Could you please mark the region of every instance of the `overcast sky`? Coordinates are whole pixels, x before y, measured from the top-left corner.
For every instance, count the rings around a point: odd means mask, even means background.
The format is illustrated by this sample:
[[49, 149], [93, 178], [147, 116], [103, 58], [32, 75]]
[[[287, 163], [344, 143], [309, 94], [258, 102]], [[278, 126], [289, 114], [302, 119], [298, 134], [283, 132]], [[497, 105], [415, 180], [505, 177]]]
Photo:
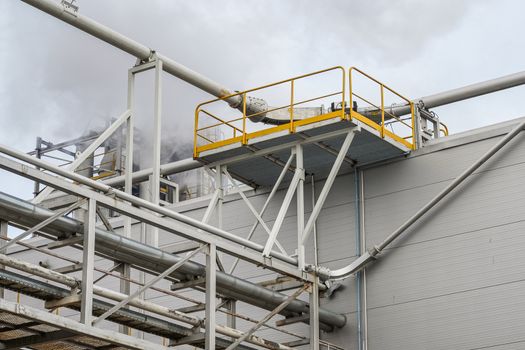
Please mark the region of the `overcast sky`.
[[[241, 90], [335, 65], [358, 66], [408, 96], [414, 98], [524, 70], [523, 15], [525, 8], [522, 1], [461, 1], [457, 0], [397, 1], [297, 1], [272, 0], [200, 1], [77, 0], [80, 12], [235, 90]], [[32, 150], [37, 135], [56, 142], [76, 137], [93, 127], [100, 126], [123, 111], [126, 105], [127, 69], [135, 63], [134, 58], [20, 1], [0, 0], [0, 7], [0, 142], [24, 151]], [[435, 109], [453, 133], [522, 116], [525, 89], [521, 87], [474, 100]], [[191, 140], [194, 106], [211, 96], [165, 74], [163, 136], [175, 144]], [[29, 198], [32, 188], [0, 170], [0, 190]], [[146, 75], [138, 81], [140, 91], [148, 96], [152, 88], [150, 76]], [[147, 127], [149, 115], [140, 117]]]

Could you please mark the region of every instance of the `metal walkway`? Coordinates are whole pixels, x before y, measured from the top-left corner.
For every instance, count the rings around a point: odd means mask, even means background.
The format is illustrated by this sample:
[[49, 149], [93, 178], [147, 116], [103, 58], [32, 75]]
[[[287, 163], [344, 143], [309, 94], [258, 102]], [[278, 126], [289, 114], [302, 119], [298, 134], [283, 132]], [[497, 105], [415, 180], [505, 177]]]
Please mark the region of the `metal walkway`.
[[[24, 348], [45, 349], [102, 349], [106, 350], [129, 349], [114, 343], [103, 342], [92, 337], [80, 336], [71, 330], [63, 329], [47, 325], [42, 322], [15, 315], [4, 310], [0, 307], [0, 340], [4, 345], [3, 349], [20, 348], [22, 343]], [[204, 336], [200, 337], [191, 329], [142, 313], [126, 309], [120, 309], [107, 318], [112, 322], [169, 339], [181, 339], [192, 335], [195, 340], [190, 345], [200, 348], [204, 348]], [[70, 297], [71, 293], [69, 290], [56, 286], [9, 271], [1, 270], [0, 275], [0, 287], [24, 294], [47, 302], [48, 306], [50, 302]], [[100, 316], [114, 305], [104, 301], [93, 299], [93, 315]], [[80, 297], [63, 306], [80, 312]], [[217, 349], [223, 349], [229, 346], [231, 342], [217, 336]], [[253, 348], [239, 345], [239, 349], [249, 350]]]
[[[415, 108], [413, 102], [382, 83], [356, 68], [348, 70], [338, 66], [237, 93], [231, 96], [241, 96], [245, 104], [255, 94], [263, 94], [274, 88], [290, 85], [288, 103], [278, 107], [269, 107], [264, 111], [250, 114], [246, 110], [231, 117], [224, 117], [216, 111], [226, 97], [205, 102], [197, 106], [195, 113], [194, 148], [194, 158], [210, 167], [218, 165], [227, 165], [230, 172], [239, 180], [254, 187], [273, 185], [290, 154], [290, 150], [299, 144], [304, 148], [304, 169], [318, 178], [325, 178], [329, 173], [334, 157], [338, 155], [348, 131], [356, 127], [360, 129], [345, 155], [345, 163], [340, 170], [347, 173], [355, 164], [360, 166], [404, 155], [417, 147], [417, 135], [415, 121]], [[301, 86], [320, 77], [333, 80], [329, 85], [337, 91], [321, 91], [316, 87], [314, 97], [298, 100], [296, 94]], [[410, 115], [402, 119], [392, 112], [393, 106], [407, 106]], [[357, 89], [363, 82], [374, 85], [372, 91], [362, 92]], [[316, 106], [333, 100], [329, 109]], [[293, 168], [283, 182], [289, 184]], [[379, 102], [367, 95], [380, 96]], [[224, 115], [232, 115], [229, 109]]]

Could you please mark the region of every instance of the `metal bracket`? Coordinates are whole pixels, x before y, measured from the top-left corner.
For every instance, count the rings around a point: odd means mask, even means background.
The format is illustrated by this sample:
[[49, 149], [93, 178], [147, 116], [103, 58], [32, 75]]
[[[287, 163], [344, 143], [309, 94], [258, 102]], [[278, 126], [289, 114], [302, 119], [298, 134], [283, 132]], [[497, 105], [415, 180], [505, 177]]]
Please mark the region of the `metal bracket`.
[[62, 6], [65, 12], [76, 17], [78, 16], [78, 14], [79, 6], [78, 6], [74, 4], [76, 0], [66, 1], [68, 0], [62, 0], [61, 3]]

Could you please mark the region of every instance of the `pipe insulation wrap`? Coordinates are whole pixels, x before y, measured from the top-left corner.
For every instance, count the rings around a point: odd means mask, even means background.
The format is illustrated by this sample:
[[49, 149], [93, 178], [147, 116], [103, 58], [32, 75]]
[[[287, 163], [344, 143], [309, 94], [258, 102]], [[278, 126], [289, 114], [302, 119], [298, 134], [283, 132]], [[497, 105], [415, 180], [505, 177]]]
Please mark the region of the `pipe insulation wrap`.
[[[112, 257], [116, 260], [125, 262], [134, 265], [139, 261], [141, 267], [160, 273], [177, 263], [181, 258], [163, 251], [159, 249], [106, 231], [97, 227], [96, 232], [96, 251]], [[287, 295], [267, 289], [261, 286], [217, 270], [217, 292], [224, 295], [259, 307], [268, 310], [272, 310], [287, 299]], [[0, 217], [5, 220], [14, 222], [30, 227], [51, 216], [53, 212], [39, 207], [21, 199], [0, 192]], [[41, 230], [58, 237], [65, 237], [75, 232], [83, 232], [83, 223], [67, 217], [62, 217]], [[205, 276], [205, 266], [194, 262], [186, 262], [175, 272], [171, 276], [178, 279], [193, 278]], [[346, 316], [320, 308], [319, 313], [320, 322], [335, 327], [343, 327], [346, 323]], [[283, 310], [282, 315], [287, 316], [304, 313], [309, 314], [309, 304], [299, 300], [294, 300]]]

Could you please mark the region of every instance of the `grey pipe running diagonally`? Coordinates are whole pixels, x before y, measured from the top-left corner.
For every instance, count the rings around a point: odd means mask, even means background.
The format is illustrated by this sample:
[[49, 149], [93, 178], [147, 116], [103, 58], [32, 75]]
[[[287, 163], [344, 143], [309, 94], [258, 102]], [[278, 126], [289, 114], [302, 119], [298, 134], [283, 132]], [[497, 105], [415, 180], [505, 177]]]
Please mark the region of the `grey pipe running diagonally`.
[[[156, 248], [110, 232], [96, 228], [96, 251], [106, 256], [110, 256], [117, 260], [134, 265], [139, 261], [142, 268], [160, 273], [177, 263], [181, 258]], [[250, 282], [217, 270], [217, 292], [228, 297], [271, 311], [286, 299], [287, 295], [273, 291]], [[0, 219], [26, 226], [32, 226], [37, 223], [52, 215], [52, 211], [39, 207], [21, 199], [0, 192]], [[83, 232], [83, 223], [74, 219], [62, 217], [46, 227], [43, 231], [54, 236], [63, 238], [76, 232]], [[205, 266], [192, 262], [187, 262], [170, 276], [179, 279], [186, 279], [190, 276], [197, 277], [205, 275]], [[346, 316], [320, 308], [319, 313], [320, 322], [328, 327], [324, 328], [343, 327], [346, 323]], [[309, 313], [309, 306], [306, 302], [295, 300], [284, 309], [281, 314], [287, 316]]]
[[[63, 6], [50, 0], [20, 0], [63, 21], [135, 57], [141, 61], [148, 62], [156, 57], [163, 62], [163, 70], [168, 73], [218, 98], [222, 98], [236, 93], [232, 90], [227, 88], [207, 77], [146, 46], [95, 21], [78, 13], [73, 14], [65, 9]], [[268, 108], [267, 103], [262, 99], [251, 96], [246, 96], [246, 115], [257, 114], [257, 120], [268, 123], [277, 122], [265, 117], [265, 112]], [[243, 99], [239, 94], [225, 99], [226, 102], [233, 108], [243, 111]]]

